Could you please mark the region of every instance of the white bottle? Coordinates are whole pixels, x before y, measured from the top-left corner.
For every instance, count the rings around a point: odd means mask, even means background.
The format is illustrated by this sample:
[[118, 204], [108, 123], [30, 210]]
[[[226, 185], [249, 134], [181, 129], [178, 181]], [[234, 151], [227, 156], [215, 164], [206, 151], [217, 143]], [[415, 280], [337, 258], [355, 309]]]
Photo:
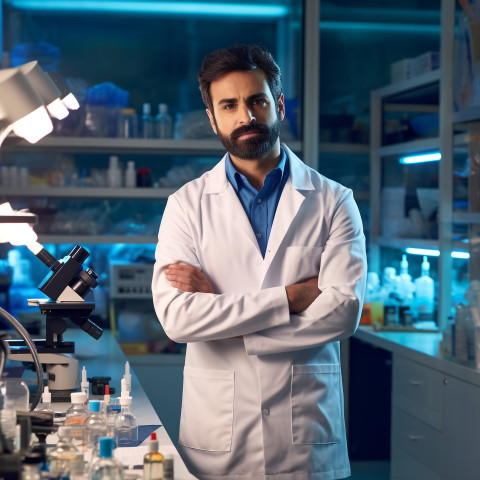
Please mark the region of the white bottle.
[[430, 321], [434, 319], [434, 281], [429, 275], [430, 265], [425, 255], [421, 267], [421, 276], [415, 280], [416, 300], [416, 309], [419, 321]]
[[122, 186], [121, 177], [121, 172], [118, 160], [118, 156], [113, 156], [113, 155], [109, 157], [109, 166], [107, 174], [107, 181], [108, 187], [113, 188], [118, 188]]
[[51, 405], [51, 394], [49, 390], [48, 386], [45, 386], [42, 395], [42, 401], [37, 411], [50, 412], [54, 415], [54, 411]]
[[114, 422], [114, 432], [117, 442], [117, 447], [130, 447], [137, 446], [138, 438], [138, 424], [135, 415], [130, 410], [132, 399], [126, 387], [127, 386], [124, 377], [121, 381], [121, 395], [119, 399], [121, 410], [115, 417]]
[[399, 295], [401, 299], [401, 304], [399, 308], [399, 320], [401, 324], [408, 326], [413, 324], [413, 294], [415, 287], [411, 276], [408, 272], [408, 263], [406, 255], [402, 255], [402, 259], [400, 265], [400, 271], [398, 289], [399, 287]]
[[127, 164], [127, 168], [125, 174], [125, 186], [128, 188], [132, 188], [136, 187], [136, 175], [135, 162], [133, 161], [128, 161]]
[[155, 119], [155, 137], [160, 139], [173, 138], [173, 122], [171, 117], [168, 112], [168, 105], [162, 102], [159, 106], [159, 112]]
[[150, 103], [144, 103], [142, 109], [142, 114], [140, 126], [140, 138], [154, 138], [154, 120], [151, 114], [151, 108]]

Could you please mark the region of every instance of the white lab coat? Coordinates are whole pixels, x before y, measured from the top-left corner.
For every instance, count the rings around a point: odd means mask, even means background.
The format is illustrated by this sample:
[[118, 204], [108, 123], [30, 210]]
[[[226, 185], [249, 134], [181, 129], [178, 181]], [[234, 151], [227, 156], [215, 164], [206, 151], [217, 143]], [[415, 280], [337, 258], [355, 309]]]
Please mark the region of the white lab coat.
[[[152, 288], [156, 313], [168, 336], [175, 341], [187, 343], [179, 440], [179, 450], [191, 473], [200, 479], [271, 480], [325, 480], [348, 477], [350, 473], [345, 433], [339, 341], [353, 334], [358, 324], [363, 300], [366, 272], [365, 240], [359, 213], [351, 191], [308, 167], [283, 144], [290, 161], [290, 174], [280, 199], [264, 259], [243, 208], [225, 174], [225, 158], [210, 171], [184, 186], [169, 198], [159, 231]], [[171, 287], [162, 272], [165, 266], [174, 262], [185, 262], [201, 269], [214, 287], [216, 294], [188, 293]], [[305, 280], [317, 275], [322, 294], [301, 314], [290, 314], [284, 286]]]

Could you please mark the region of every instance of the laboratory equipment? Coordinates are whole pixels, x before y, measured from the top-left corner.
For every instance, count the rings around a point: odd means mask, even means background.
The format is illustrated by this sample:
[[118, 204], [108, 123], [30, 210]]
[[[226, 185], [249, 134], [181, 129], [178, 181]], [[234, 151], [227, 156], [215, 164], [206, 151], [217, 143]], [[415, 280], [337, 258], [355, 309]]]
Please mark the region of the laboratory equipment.
[[150, 103], [144, 103], [142, 107], [142, 112], [140, 130], [140, 137], [148, 139], [154, 137], [154, 120], [151, 114], [151, 107]]
[[42, 401], [38, 409], [40, 411], [48, 411], [54, 413], [54, 411], [51, 404], [51, 394], [49, 391], [48, 386], [45, 386], [42, 395]]
[[158, 451], [159, 447], [159, 443], [156, 436], [156, 432], [152, 432], [150, 436], [149, 447], [149, 452], [144, 456], [143, 469], [143, 476], [144, 480], [164, 480], [164, 456]]
[[85, 407], [85, 402], [87, 398], [84, 392], [71, 392], [71, 406], [67, 409], [66, 414], [65, 421], [65, 425], [73, 425], [84, 424], [85, 420], [90, 416], [89, 410]]
[[171, 117], [168, 112], [168, 105], [164, 103], [160, 103], [158, 109], [159, 107], [159, 111], [155, 119], [155, 137], [162, 139], [173, 138], [173, 121]]
[[56, 446], [48, 452], [47, 461], [49, 469], [49, 473], [61, 478], [67, 477], [71, 480], [75, 480], [77, 478], [81, 478], [84, 472], [84, 457], [82, 452], [76, 447], [72, 441], [72, 435], [75, 431], [75, 427], [64, 426], [60, 426], [57, 433], [58, 435], [58, 440]]
[[84, 365], [82, 368], [81, 385], [80, 383], [81, 389], [81, 390], [85, 395], [85, 402], [87, 402], [89, 395], [89, 382], [87, 378], [87, 373], [86, 368]]
[[124, 477], [123, 472], [123, 467], [113, 456], [113, 450], [115, 446], [115, 440], [111, 437], [103, 437], [99, 439], [99, 458], [95, 459], [90, 467], [89, 476], [91, 480], [103, 480], [107, 479], [112, 480], [123, 480]]
[[99, 448], [99, 438], [107, 436], [107, 427], [106, 420], [100, 410], [100, 400], [90, 400], [89, 407], [90, 415], [84, 422], [86, 437], [86, 447], [91, 459], [98, 454]]
[[126, 387], [126, 382], [124, 377], [121, 382], [121, 395], [119, 399], [121, 410], [115, 417], [114, 422], [114, 432], [117, 442], [117, 447], [129, 447], [136, 446], [138, 442], [138, 424], [135, 415], [130, 410], [132, 399]]
[[415, 292], [416, 290], [415, 308], [417, 315], [418, 321], [430, 321], [434, 320], [434, 280], [429, 276], [430, 266], [426, 255], [424, 256], [421, 266], [421, 276], [415, 280]]

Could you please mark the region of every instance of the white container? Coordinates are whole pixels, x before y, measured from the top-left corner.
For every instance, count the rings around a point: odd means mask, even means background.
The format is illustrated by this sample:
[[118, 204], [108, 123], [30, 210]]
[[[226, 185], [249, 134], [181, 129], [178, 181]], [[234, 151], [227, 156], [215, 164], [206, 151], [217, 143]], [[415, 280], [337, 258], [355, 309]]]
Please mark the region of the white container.
[[108, 187], [113, 188], [120, 188], [122, 185], [121, 172], [117, 156], [109, 156], [109, 167], [107, 173], [107, 183]]
[[416, 298], [415, 302], [416, 306], [416, 312], [418, 320], [423, 321], [430, 321], [434, 319], [434, 281], [429, 275], [430, 265], [426, 256], [424, 256], [421, 268], [421, 276], [415, 280], [415, 284]]
[[125, 186], [128, 188], [132, 188], [136, 187], [136, 173], [135, 162], [133, 161], [128, 161], [127, 164], [127, 169], [125, 173]]

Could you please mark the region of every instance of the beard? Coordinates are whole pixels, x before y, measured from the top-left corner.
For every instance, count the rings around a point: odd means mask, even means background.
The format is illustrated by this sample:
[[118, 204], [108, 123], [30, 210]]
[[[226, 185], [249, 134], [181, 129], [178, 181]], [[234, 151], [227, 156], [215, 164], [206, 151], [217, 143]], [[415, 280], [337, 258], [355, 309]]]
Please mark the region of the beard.
[[[216, 123], [218, 136], [222, 144], [230, 154], [238, 158], [251, 160], [263, 157], [270, 152], [280, 135], [281, 121], [278, 115], [275, 121], [272, 125], [254, 123], [240, 127], [228, 135], [223, 134], [219, 129]], [[255, 137], [239, 140], [240, 135], [252, 132], [259, 133]]]

